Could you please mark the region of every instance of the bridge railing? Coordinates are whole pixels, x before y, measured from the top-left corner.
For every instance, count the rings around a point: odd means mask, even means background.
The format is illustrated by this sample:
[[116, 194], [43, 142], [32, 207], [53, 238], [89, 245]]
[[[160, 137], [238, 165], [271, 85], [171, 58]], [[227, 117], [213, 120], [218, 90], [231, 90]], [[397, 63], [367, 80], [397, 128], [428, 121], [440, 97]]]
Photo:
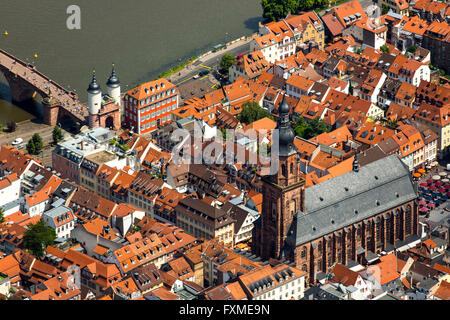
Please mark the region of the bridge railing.
[[34, 73], [38, 75], [42, 78], [53, 84], [58, 88], [64, 90], [65, 92], [72, 93], [72, 94], [78, 101], [78, 96], [74, 93], [73, 92], [68, 90], [61, 85], [56, 82], [48, 77], [44, 74], [39, 71], [35, 66], [30, 63], [27, 63], [20, 59], [7, 52], [2, 49], [0, 49], [0, 53], [7, 56], [17, 62], [26, 67], [29, 67], [29, 64], [33, 66]]

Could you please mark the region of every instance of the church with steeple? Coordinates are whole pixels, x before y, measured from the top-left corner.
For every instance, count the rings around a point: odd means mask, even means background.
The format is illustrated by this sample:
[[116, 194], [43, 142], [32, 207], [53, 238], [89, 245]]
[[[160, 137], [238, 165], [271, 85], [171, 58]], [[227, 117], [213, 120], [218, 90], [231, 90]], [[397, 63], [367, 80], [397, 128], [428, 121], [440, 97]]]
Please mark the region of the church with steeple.
[[120, 129], [121, 125], [121, 94], [119, 77], [117, 77], [114, 64], [113, 65], [111, 74], [106, 83], [107, 93], [102, 93], [101, 88], [96, 79], [95, 71], [93, 71], [91, 83], [89, 85], [87, 90], [88, 96], [88, 112], [89, 110], [88, 122], [89, 128], [102, 127], [114, 130]]
[[300, 168], [298, 152], [294, 144], [295, 135], [290, 123], [289, 108], [285, 96], [279, 108], [276, 135], [272, 137], [272, 161], [276, 161], [278, 170], [272, 174], [264, 177], [262, 189], [263, 199], [262, 213], [254, 225], [252, 237], [252, 253], [264, 259], [272, 258], [291, 263], [306, 273], [307, 283], [314, 284], [322, 277], [337, 263], [347, 266], [359, 264], [367, 264], [377, 259], [382, 254], [391, 252], [419, 240], [417, 190], [407, 166], [394, 154], [373, 162], [361, 167], [354, 155], [353, 169], [349, 172], [306, 188]]
[[281, 252], [288, 228], [290, 227], [294, 215], [297, 211], [302, 209], [304, 193], [304, 180], [300, 172], [299, 156], [294, 143], [295, 134], [290, 124], [289, 113], [289, 108], [285, 95], [279, 108], [279, 116], [275, 132], [277, 133], [274, 138], [278, 135], [278, 151], [274, 150], [276, 154], [272, 154], [272, 160], [277, 161], [276, 174], [263, 177], [263, 203], [260, 228], [255, 228], [256, 233], [253, 243], [254, 249], [256, 254], [264, 258], [280, 258]]

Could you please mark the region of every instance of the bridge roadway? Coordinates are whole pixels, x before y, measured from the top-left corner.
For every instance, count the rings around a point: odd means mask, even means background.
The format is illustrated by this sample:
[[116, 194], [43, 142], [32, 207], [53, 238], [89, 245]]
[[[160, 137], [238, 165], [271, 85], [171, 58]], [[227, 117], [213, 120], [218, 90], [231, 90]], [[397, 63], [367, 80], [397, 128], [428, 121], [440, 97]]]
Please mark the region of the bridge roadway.
[[1, 49], [0, 50], [0, 66], [9, 71], [16, 76], [27, 82], [38, 91], [43, 98], [49, 96], [59, 102], [60, 106], [80, 121], [85, 122], [86, 118], [88, 115], [88, 110], [86, 106], [80, 102], [77, 95], [73, 92], [69, 91], [46, 76], [38, 71], [35, 67], [30, 64], [24, 62]]

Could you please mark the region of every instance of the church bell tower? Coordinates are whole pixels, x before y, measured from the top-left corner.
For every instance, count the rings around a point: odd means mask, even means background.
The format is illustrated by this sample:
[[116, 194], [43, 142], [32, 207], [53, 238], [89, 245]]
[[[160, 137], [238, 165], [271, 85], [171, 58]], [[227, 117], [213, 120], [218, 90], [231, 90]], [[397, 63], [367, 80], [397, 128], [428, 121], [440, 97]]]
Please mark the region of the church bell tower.
[[285, 95], [279, 108], [279, 116], [276, 129], [273, 137], [272, 152], [272, 161], [276, 161], [278, 170], [273, 174], [263, 178], [263, 184], [262, 188], [263, 198], [263, 202], [262, 213], [260, 219], [260, 224], [255, 229], [253, 244], [254, 253], [266, 259], [270, 258], [281, 259], [281, 252], [287, 232], [292, 222], [295, 213], [300, 210], [304, 211], [303, 205], [304, 201], [304, 180], [300, 171], [300, 162], [297, 150], [294, 144], [295, 135], [290, 123], [289, 116], [289, 107]]

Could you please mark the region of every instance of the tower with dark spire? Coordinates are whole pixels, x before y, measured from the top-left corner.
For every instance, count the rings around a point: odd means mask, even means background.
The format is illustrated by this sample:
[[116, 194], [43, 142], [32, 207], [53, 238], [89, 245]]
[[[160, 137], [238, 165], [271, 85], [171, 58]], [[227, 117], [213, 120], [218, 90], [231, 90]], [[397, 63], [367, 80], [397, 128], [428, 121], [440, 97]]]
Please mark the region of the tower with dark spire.
[[280, 156], [287, 157], [297, 153], [297, 149], [294, 144], [295, 135], [290, 123], [289, 115], [290, 113], [290, 109], [288, 104], [286, 100], [286, 96], [284, 94], [281, 104], [279, 108], [279, 116], [276, 129], [277, 129], [279, 137], [278, 149], [278, 155]]
[[96, 94], [100, 92], [101, 92], [101, 90], [100, 86], [97, 82], [95, 72], [95, 70], [93, 70], [92, 77], [92, 79], [88, 87], [87, 92], [90, 94]]
[[89, 121], [89, 127], [92, 128], [98, 126], [97, 119], [98, 114], [101, 107], [102, 99], [102, 94], [100, 86], [97, 82], [95, 72], [93, 69], [92, 79], [87, 89], [88, 95], [88, 99]]
[[274, 161], [278, 170], [272, 175], [263, 177], [262, 182], [263, 206], [261, 216], [257, 225], [254, 229], [254, 253], [266, 259], [271, 258], [280, 259], [286, 236], [295, 214], [299, 211], [304, 211], [304, 179], [300, 170], [300, 161], [297, 150], [294, 143], [295, 135], [289, 119], [290, 109], [284, 96], [279, 109], [279, 117], [277, 121], [277, 126], [272, 137], [272, 161]]
[[108, 79], [106, 84], [107, 88], [107, 92], [110, 97], [114, 99], [117, 104], [121, 105], [121, 96], [120, 81], [116, 74], [114, 62], [112, 65], [112, 71], [110, 76]]

